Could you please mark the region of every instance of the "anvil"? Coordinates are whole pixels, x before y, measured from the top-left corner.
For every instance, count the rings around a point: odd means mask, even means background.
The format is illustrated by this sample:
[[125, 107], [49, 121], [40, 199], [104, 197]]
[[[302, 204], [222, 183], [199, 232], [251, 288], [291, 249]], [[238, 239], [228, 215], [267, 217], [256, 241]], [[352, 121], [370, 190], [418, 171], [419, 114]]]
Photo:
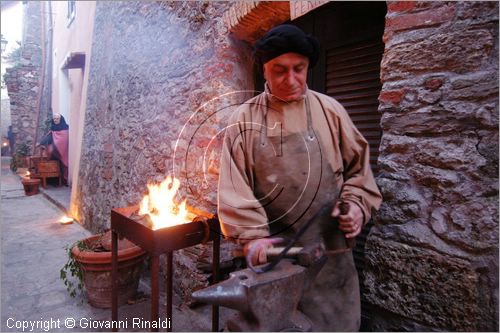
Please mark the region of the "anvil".
[[239, 311], [227, 321], [226, 328], [231, 331], [310, 331], [312, 327], [310, 320], [297, 308], [304, 290], [309, 286], [326, 261], [326, 256], [323, 255], [306, 267], [299, 264], [295, 259], [283, 259], [270, 271], [259, 274], [247, 268], [230, 274], [230, 278], [224, 281], [193, 293], [193, 298], [200, 302], [227, 307]]

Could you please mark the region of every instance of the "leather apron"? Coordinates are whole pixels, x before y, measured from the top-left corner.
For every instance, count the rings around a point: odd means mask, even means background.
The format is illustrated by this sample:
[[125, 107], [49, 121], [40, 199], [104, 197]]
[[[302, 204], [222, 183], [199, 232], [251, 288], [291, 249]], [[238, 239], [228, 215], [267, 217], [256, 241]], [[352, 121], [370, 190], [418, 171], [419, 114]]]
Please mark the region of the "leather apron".
[[[260, 134], [254, 138], [254, 193], [266, 211], [271, 234], [275, 237], [292, 237], [301, 226], [326, 204], [333, 203], [338, 198], [343, 182], [342, 173], [335, 173], [324, 155], [320, 136], [315, 134], [312, 123], [309, 101], [305, 98], [307, 118], [307, 131], [285, 135], [281, 134], [279, 123], [268, 128], [267, 119], [267, 105], [260, 110], [264, 115], [264, 123]], [[358, 277], [351, 251], [329, 256], [325, 265], [317, 276], [310, 289], [305, 292], [301, 300], [300, 309], [312, 322], [314, 331], [358, 331], [360, 326], [360, 299]], [[332, 224], [327, 226], [312, 225], [297, 243], [302, 246], [323, 241], [328, 249], [345, 248], [345, 241], [342, 231]]]

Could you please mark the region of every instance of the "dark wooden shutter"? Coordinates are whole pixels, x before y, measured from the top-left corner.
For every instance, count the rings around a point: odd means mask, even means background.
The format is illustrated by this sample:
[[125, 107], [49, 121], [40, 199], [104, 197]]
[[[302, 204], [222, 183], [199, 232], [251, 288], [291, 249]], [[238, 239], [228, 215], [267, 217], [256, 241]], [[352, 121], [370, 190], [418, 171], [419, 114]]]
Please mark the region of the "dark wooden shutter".
[[[381, 89], [380, 76], [380, 64], [384, 48], [381, 38], [373, 38], [330, 48], [326, 51], [326, 94], [333, 97], [343, 105], [357, 128], [363, 135], [370, 145], [370, 163], [374, 174], [378, 173], [377, 161], [381, 136], [380, 121], [380, 115], [378, 111], [378, 97]], [[361, 233], [357, 238], [357, 245], [353, 254], [360, 278], [360, 289], [362, 296], [364, 289], [363, 282], [364, 260], [364, 247], [369, 231], [373, 225], [372, 220], [363, 229]], [[368, 306], [362, 299], [362, 311], [364, 328], [370, 317]]]
[[378, 111], [378, 97], [381, 89], [380, 76], [380, 64], [384, 48], [381, 38], [373, 38], [357, 42], [329, 48], [326, 52], [326, 94], [333, 97], [345, 107], [355, 125], [370, 144], [370, 161], [373, 172], [378, 173], [377, 160], [381, 134], [380, 123], [380, 115]]
[[[294, 23], [305, 31], [314, 35], [319, 39], [321, 46], [321, 56], [318, 64], [311, 72], [308, 78], [308, 84], [310, 88], [333, 97], [343, 105], [357, 128], [367, 140], [370, 146], [370, 163], [375, 176], [378, 172], [377, 162], [381, 135], [380, 122], [380, 115], [378, 111], [378, 97], [381, 91], [380, 74], [380, 65], [384, 49], [382, 38], [385, 24], [386, 2], [331, 2], [290, 23]], [[371, 220], [363, 229], [361, 233], [357, 238], [357, 244], [353, 254], [360, 281], [362, 316], [361, 330], [367, 330], [371, 316], [369, 306], [363, 296], [364, 250], [366, 239], [373, 224]]]

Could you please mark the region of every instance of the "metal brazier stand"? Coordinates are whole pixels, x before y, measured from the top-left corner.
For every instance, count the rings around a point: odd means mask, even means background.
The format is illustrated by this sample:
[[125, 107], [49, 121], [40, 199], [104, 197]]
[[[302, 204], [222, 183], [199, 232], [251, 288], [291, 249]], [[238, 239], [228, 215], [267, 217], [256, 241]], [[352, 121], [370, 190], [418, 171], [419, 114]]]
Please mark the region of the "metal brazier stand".
[[[172, 321], [172, 309], [173, 251], [213, 240], [213, 283], [218, 282], [220, 249], [220, 229], [218, 220], [215, 216], [202, 211], [190, 208], [189, 211], [199, 216], [195, 221], [170, 227], [154, 230], [129, 217], [137, 210], [137, 206], [118, 208], [113, 209], [111, 213], [112, 247], [112, 322], [118, 322], [118, 276], [117, 272], [118, 262], [117, 252], [118, 248], [118, 236], [125, 237], [149, 253], [151, 258], [151, 321], [159, 321], [159, 275], [160, 271], [159, 262], [160, 255], [165, 253], [167, 257], [167, 284], [166, 288], [167, 296], [167, 319]], [[212, 331], [218, 331], [219, 310], [217, 306], [212, 306]], [[172, 331], [170, 324], [167, 331]]]

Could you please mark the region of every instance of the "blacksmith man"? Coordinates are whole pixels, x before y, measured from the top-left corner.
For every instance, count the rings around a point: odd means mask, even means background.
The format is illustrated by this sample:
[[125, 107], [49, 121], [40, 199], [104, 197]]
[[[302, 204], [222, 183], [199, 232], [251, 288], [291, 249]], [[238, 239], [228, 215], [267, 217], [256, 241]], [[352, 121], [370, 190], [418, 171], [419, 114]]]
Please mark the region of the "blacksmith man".
[[[277, 237], [290, 236], [327, 203], [336, 203], [331, 215], [339, 218], [339, 228], [326, 231], [318, 227], [310, 229], [301, 239], [301, 245], [322, 242], [334, 247], [335, 234], [343, 232], [348, 239], [359, 234], [364, 223], [368, 223], [373, 209], [378, 209], [381, 202], [381, 195], [376, 185], [369, 163], [369, 147], [367, 142], [355, 127], [343, 107], [333, 98], [308, 89], [306, 82], [308, 69], [315, 65], [319, 56], [319, 44], [316, 39], [293, 25], [281, 25], [272, 29], [256, 43], [254, 53], [256, 60], [262, 67], [265, 80], [265, 91], [240, 106], [230, 119], [224, 140], [218, 192], [218, 211], [224, 235], [244, 246], [248, 261], [255, 265], [267, 262], [266, 250], [278, 242]], [[301, 310], [313, 321], [313, 331], [358, 331], [360, 326], [360, 299], [357, 274], [351, 251], [330, 256], [311, 289], [301, 299]], [[348, 204], [347, 214], [340, 214], [339, 199]]]

